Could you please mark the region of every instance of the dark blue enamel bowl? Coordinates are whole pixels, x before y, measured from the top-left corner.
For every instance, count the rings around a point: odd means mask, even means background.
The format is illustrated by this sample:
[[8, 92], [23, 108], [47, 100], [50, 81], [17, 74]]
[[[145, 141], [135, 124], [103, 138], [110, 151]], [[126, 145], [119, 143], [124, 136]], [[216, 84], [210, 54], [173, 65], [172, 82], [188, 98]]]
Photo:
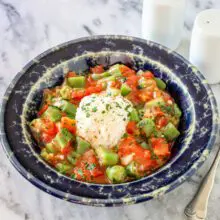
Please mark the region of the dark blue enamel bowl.
[[[17, 75], [10, 85], [5, 94], [1, 112], [1, 142], [7, 156], [16, 169], [29, 181], [41, 189], [55, 196], [75, 203], [98, 206], [115, 206], [142, 202], [159, 196], [174, 189], [195, 172], [205, 160], [209, 154], [215, 141], [218, 128], [217, 119], [218, 115], [215, 98], [205, 79], [194, 66], [178, 54], [158, 44], [132, 37], [118, 36], [95, 36], [68, 42], [44, 52], [26, 65]], [[58, 85], [62, 82], [64, 74], [69, 70], [81, 72], [96, 64], [111, 65], [118, 62], [126, 64], [137, 70], [142, 69], [151, 70], [167, 83], [169, 91], [181, 108], [183, 113], [180, 125], [181, 136], [177, 140], [173, 148], [171, 160], [163, 167], [156, 172], [142, 179], [127, 183], [115, 185], [106, 185], [86, 183], [73, 180], [59, 173], [44, 162], [39, 156], [39, 149], [31, 136], [27, 124], [35, 117], [41, 101], [43, 89]]]

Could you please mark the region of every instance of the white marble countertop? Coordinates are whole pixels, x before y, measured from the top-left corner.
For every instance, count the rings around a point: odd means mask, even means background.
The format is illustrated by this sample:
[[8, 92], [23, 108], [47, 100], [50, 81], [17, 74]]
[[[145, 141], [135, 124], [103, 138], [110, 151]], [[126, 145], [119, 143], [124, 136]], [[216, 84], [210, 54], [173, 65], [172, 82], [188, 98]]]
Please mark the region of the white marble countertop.
[[[127, 35], [140, 36], [142, 0], [39, 0], [35, 1], [19, 0], [0, 0], [0, 100], [6, 88], [9, 83], [18, 71], [31, 59], [43, 51], [53, 46], [66, 41], [80, 37], [97, 34], [122, 34]], [[12, 166], [8, 161], [0, 147], [0, 220], [71, 220], [75, 219], [80, 220], [88, 220], [92, 219], [101, 220], [137, 220], [171, 220], [169, 219], [178, 220], [184, 219], [183, 210], [195, 192], [202, 178], [208, 169], [213, 159], [217, 147], [217, 143], [215, 148], [208, 160], [196, 174], [178, 188], [158, 200], [154, 200], [144, 203], [130, 206], [113, 208], [103, 208], [89, 207], [72, 204], [53, 197], [39, 190], [24, 179]], [[196, 13], [206, 8], [220, 7], [220, 0], [188, 0], [188, 8], [186, 12], [185, 32], [184, 39], [178, 51], [187, 58], [188, 55], [189, 39], [192, 26]], [[218, 169], [214, 188], [210, 198], [208, 214], [208, 219], [213, 220], [219, 220], [220, 191], [218, 189], [220, 186], [220, 169]], [[220, 108], [220, 84], [216, 84], [211, 87], [215, 94]]]

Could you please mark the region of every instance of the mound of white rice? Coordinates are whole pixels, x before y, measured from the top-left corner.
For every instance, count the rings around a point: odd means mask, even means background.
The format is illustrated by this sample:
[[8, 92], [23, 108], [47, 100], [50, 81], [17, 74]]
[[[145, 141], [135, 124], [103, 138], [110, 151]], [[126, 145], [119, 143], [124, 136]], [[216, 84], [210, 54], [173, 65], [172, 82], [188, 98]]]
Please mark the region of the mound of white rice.
[[84, 97], [81, 101], [76, 113], [76, 117], [77, 135], [83, 138], [91, 144], [94, 148], [100, 146], [104, 147], [109, 148], [116, 146], [119, 141], [126, 131], [126, 127], [129, 120], [129, 114], [132, 110], [133, 107], [131, 102], [121, 96], [111, 97], [113, 96], [107, 96], [104, 94], [92, 94], [92, 95]]

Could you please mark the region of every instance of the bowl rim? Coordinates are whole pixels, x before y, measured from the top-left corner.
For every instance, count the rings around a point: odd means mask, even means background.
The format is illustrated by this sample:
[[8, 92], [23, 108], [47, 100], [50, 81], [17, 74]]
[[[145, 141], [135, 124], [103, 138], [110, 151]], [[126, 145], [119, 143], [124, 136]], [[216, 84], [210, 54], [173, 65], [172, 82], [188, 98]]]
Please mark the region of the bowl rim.
[[[71, 44], [100, 39], [128, 39], [137, 41], [143, 43], [152, 44], [157, 47], [159, 47], [172, 54], [179, 59], [186, 63], [190, 64], [191, 63], [182, 56], [176, 52], [164, 46], [154, 42], [136, 37], [121, 35], [96, 35], [94, 36], [84, 37], [68, 41], [61, 44], [55, 46], [43, 52], [34, 58], [25, 65], [20, 72], [17, 73], [11, 82], [8, 86], [4, 94], [2, 104], [0, 115], [0, 134], [1, 144], [6, 155], [11, 163], [24, 178], [42, 190], [56, 197], [69, 201], [80, 204], [98, 206], [118, 206], [124, 204], [130, 204], [139, 203], [161, 195], [166, 193], [172, 190], [183, 183], [187, 178], [194, 174], [197, 169], [202, 165], [207, 158], [207, 152], [209, 154], [215, 142], [216, 138], [215, 134], [219, 131], [218, 114], [218, 110], [216, 101], [213, 93], [210, 87], [207, 83], [204, 84], [205, 90], [213, 95], [210, 101], [212, 108], [213, 118], [213, 122], [212, 126], [211, 135], [208, 142], [206, 148], [210, 151], [203, 151], [198, 160], [193, 163], [189, 170], [182, 175], [171, 182], [171, 183], [159, 188], [153, 192], [147, 193], [140, 195], [132, 196], [128, 198], [108, 199], [97, 199], [77, 196], [71, 194], [68, 198], [65, 192], [54, 188], [48, 185], [42, 181], [30, 174], [20, 163], [11, 150], [5, 133], [4, 122], [4, 117], [8, 98], [17, 82], [20, 78], [35, 62], [34, 60], [39, 60], [46, 56], [50, 53], [58, 48], [66, 47]], [[206, 78], [197, 70], [196, 75], [202, 82]]]

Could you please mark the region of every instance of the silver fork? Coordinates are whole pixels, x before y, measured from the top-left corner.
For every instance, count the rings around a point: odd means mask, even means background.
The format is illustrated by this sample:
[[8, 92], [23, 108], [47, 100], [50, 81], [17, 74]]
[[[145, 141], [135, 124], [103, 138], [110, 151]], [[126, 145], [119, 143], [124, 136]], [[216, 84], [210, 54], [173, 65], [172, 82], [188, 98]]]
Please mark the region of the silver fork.
[[220, 160], [220, 147], [219, 149], [213, 163], [208, 172], [204, 178], [197, 192], [194, 197], [191, 201], [186, 207], [185, 210], [185, 215], [189, 218], [187, 219], [196, 220], [205, 220], [207, 215], [207, 210], [208, 202], [211, 191], [213, 187], [215, 177], [217, 168]]

